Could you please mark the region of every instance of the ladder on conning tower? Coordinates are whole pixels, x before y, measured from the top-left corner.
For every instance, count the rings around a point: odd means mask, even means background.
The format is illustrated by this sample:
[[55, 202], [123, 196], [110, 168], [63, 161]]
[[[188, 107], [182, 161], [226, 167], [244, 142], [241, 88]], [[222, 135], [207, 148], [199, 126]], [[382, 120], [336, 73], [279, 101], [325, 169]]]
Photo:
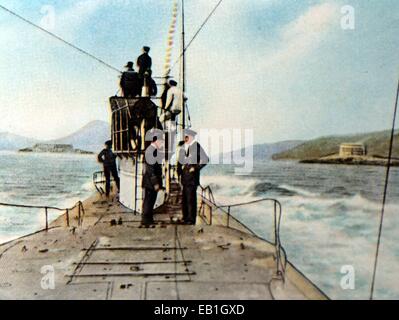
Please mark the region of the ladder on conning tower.
[[144, 165], [144, 156], [145, 150], [149, 143], [145, 141], [145, 135], [148, 130], [157, 126], [158, 116], [157, 114], [158, 106], [148, 97], [125, 98], [121, 97], [110, 97], [110, 105], [112, 114], [111, 135], [114, 153], [120, 158], [119, 162], [121, 185], [119, 199], [122, 204], [138, 213], [142, 211], [142, 204], [144, 196], [142, 186], [141, 187]]

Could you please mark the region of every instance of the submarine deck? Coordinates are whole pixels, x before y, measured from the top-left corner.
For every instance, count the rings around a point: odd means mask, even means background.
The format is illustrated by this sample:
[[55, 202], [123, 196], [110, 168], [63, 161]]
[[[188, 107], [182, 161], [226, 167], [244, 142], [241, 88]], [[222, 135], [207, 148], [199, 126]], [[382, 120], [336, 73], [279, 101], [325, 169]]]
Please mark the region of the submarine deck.
[[159, 208], [155, 217], [157, 224], [151, 228], [141, 228], [140, 217], [115, 201], [105, 201], [98, 196], [93, 196], [84, 202], [85, 214], [82, 227], [54, 226], [64, 224], [65, 216], [60, 217], [52, 223], [48, 231], [41, 231], [0, 245], [0, 299], [67, 299], [82, 300], [86, 299], [173, 300], [188, 300], [201, 299], [208, 300], [231, 299], [327, 299], [324, 294], [288, 262], [284, 283], [275, 277], [276, 268], [274, 247], [269, 243], [238, 228], [228, 228], [215, 222], [211, 225], [207, 225], [199, 220], [196, 226], [179, 225], [171, 223], [170, 217], [179, 213], [176, 205], [166, 206]]

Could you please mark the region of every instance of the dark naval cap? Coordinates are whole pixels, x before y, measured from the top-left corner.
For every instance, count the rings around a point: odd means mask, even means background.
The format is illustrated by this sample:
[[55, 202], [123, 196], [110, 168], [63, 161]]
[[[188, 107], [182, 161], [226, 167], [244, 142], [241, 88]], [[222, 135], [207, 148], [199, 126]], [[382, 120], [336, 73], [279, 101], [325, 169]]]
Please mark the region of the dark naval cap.
[[125, 66], [125, 68], [133, 68], [133, 62], [129, 61]]
[[150, 47], [146, 46], [145, 47], [144, 45], [143, 50], [148, 53], [150, 51]]
[[189, 129], [185, 129], [184, 132], [184, 136], [188, 136], [195, 137], [197, 134], [198, 133], [193, 130]]

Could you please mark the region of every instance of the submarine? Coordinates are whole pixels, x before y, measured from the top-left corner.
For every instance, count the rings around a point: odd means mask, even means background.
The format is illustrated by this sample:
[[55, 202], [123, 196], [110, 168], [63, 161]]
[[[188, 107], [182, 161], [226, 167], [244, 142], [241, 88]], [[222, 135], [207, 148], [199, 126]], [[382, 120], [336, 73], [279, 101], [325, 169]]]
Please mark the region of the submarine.
[[[264, 207], [264, 211], [273, 221], [273, 239], [263, 239], [232, 214], [232, 208], [239, 206], [244, 207], [254, 202], [224, 205], [217, 204], [210, 186], [200, 186], [198, 196], [198, 216], [196, 225], [183, 225], [176, 222], [181, 212], [182, 194], [171, 156], [184, 129], [189, 128], [186, 100], [181, 98], [181, 111], [176, 119], [176, 140], [167, 144], [168, 154], [163, 163], [163, 181], [166, 189], [159, 193], [155, 207], [154, 224], [147, 228], [141, 226], [141, 212], [143, 197], [141, 182], [143, 175], [145, 140], [146, 131], [161, 119], [163, 112], [160, 97], [151, 97], [145, 89], [141, 96], [130, 98], [116, 96], [108, 98], [111, 117], [110, 137], [113, 143], [113, 151], [119, 158], [120, 189], [117, 195], [115, 188], [110, 198], [104, 197], [104, 172], [94, 172], [93, 179], [97, 192], [87, 199], [83, 199], [75, 206], [66, 210], [54, 221], [49, 221], [47, 211], [60, 208], [43, 207], [46, 213], [46, 225], [44, 229], [0, 245], [0, 299], [59, 300], [210, 300], [327, 300], [327, 296], [289, 261], [280, 239], [280, 227], [283, 216], [283, 209], [278, 199], [258, 199]], [[181, 92], [185, 92], [185, 60], [186, 52], [184, 22], [184, 1], [181, 1], [181, 49], [179, 59]], [[176, 1], [172, 11], [172, 23], [167, 43], [172, 46], [171, 36], [175, 32], [179, 6]], [[162, 87], [170, 77], [171, 48], [168, 48], [164, 75], [160, 78]]]

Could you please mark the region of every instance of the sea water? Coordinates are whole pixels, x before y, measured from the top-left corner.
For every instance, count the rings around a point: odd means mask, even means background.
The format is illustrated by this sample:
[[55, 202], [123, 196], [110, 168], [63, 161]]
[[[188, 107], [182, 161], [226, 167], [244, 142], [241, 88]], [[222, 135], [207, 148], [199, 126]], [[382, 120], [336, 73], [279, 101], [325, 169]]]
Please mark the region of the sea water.
[[[201, 183], [212, 187], [218, 204], [231, 204], [265, 198], [276, 198], [281, 202], [283, 210], [281, 229], [281, 241], [291, 262], [332, 299], [367, 299], [369, 295], [384, 185], [385, 171], [384, 167], [304, 164], [289, 162], [264, 161], [256, 164], [252, 173], [245, 176], [236, 176], [231, 166], [207, 166], [203, 171]], [[78, 200], [83, 200], [93, 193], [92, 173], [101, 169], [94, 155], [27, 154], [10, 152], [0, 152], [0, 202], [63, 207], [73, 206]], [[376, 285], [376, 298], [399, 299], [398, 275], [399, 269], [399, 169], [393, 168], [391, 173]], [[18, 209], [0, 206], [0, 242], [5, 241], [37, 230], [44, 227], [44, 210]], [[259, 235], [273, 241], [273, 203], [264, 202], [232, 209], [232, 213]], [[353, 288], [344, 285], [348, 270], [354, 270]], [[58, 213], [53, 211], [50, 216], [55, 218]]]
[[[71, 208], [78, 200], [83, 200], [92, 194], [95, 189], [91, 181], [93, 172], [101, 170], [100, 166], [96, 161], [95, 155], [58, 154], [44, 153], [18, 153], [1, 151], [0, 156], [0, 202], [7, 203], [40, 206], [55, 206], [61, 208]], [[0, 206], [0, 243], [35, 231], [45, 228], [45, 215], [44, 210], [36, 209], [26, 209]], [[54, 220], [60, 213], [56, 211], [49, 211], [49, 218]]]
[[[370, 290], [386, 171], [385, 167], [308, 164], [301, 164], [291, 161], [286, 162], [266, 161], [255, 164], [253, 172], [245, 176], [235, 176], [231, 166], [208, 166], [202, 178], [202, 185], [210, 185], [219, 204], [226, 205], [266, 198], [277, 198], [282, 203], [281, 241], [291, 262], [332, 299], [369, 299]], [[391, 171], [376, 284], [375, 298], [399, 299], [399, 169], [394, 167]], [[233, 214], [259, 235], [269, 240], [274, 240], [273, 215], [273, 203], [263, 202], [255, 204], [231, 209]], [[346, 277], [354, 275], [353, 283]]]

